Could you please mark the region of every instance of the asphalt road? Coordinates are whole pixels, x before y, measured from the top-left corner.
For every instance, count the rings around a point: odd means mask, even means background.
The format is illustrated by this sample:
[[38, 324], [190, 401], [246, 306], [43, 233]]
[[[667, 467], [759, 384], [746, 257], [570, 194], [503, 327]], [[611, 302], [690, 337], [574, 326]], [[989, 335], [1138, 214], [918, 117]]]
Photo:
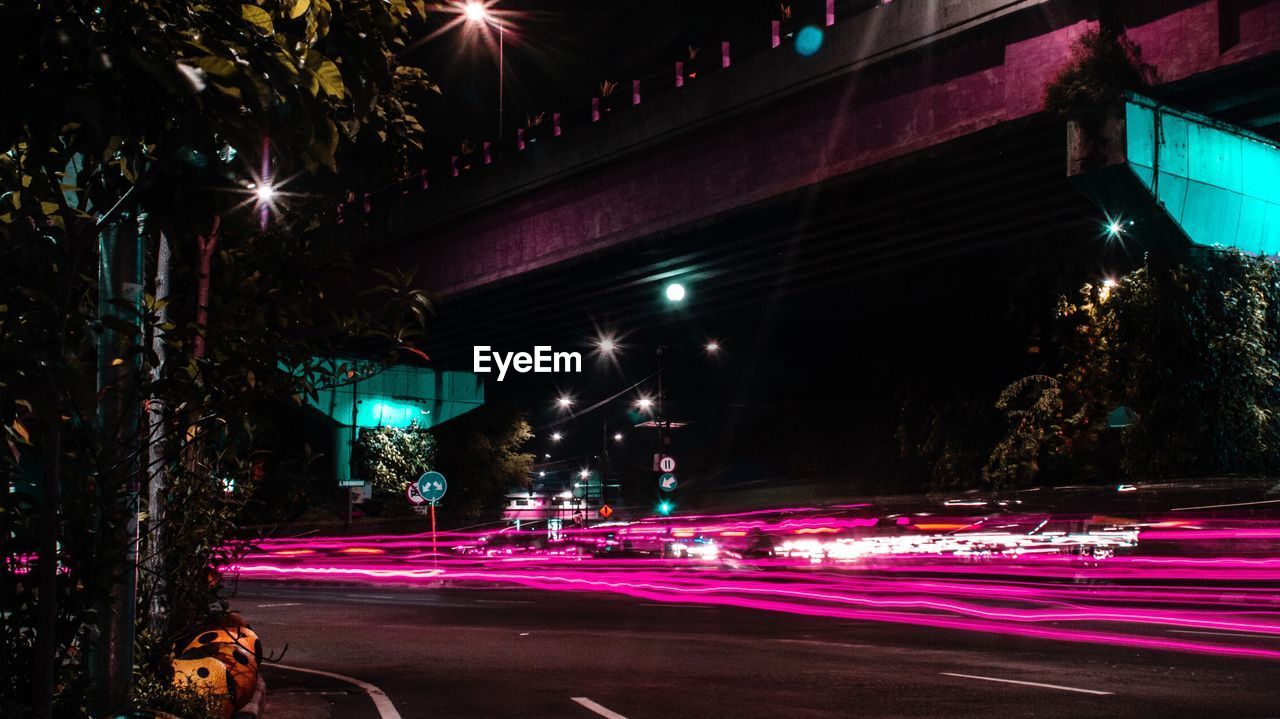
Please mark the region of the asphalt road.
[[233, 602], [277, 653], [288, 643], [284, 665], [342, 675], [335, 677], [276, 667], [265, 669], [270, 695], [266, 719], [381, 716], [368, 691], [381, 691], [404, 719], [454, 717], [583, 718], [768, 717], [1280, 717], [1280, 663], [1032, 639], [691, 604], [664, 604], [605, 594], [508, 589], [475, 589], [243, 582]]

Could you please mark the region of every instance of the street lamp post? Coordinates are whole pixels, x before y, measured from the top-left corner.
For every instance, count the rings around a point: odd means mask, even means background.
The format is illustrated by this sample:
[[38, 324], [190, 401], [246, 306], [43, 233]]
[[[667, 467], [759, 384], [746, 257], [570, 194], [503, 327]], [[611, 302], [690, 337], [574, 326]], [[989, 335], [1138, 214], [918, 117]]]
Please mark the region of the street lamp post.
[[498, 35], [498, 70], [499, 76], [498, 99], [498, 132], [497, 137], [501, 139], [504, 127], [504, 110], [505, 88], [504, 79], [505, 73], [504, 62], [505, 26], [501, 18], [495, 14], [490, 12], [486, 4], [478, 0], [471, 0], [462, 8], [467, 21], [475, 23], [493, 23], [496, 27]]

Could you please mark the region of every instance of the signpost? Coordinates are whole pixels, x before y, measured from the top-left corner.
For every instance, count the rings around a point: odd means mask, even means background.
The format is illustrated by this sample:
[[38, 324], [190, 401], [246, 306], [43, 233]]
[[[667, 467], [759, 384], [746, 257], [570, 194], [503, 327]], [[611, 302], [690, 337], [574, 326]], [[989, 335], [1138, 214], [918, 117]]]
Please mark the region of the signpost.
[[[433, 567], [437, 566], [438, 558], [438, 547], [436, 527], [435, 509], [436, 505], [445, 494], [447, 490], [447, 480], [441, 473], [434, 471], [428, 471], [421, 475], [416, 484], [417, 491], [422, 500], [429, 503], [430, 510], [433, 552]], [[412, 494], [409, 501], [413, 501]]]
[[671, 492], [675, 490], [677, 485], [677, 479], [675, 475], [669, 472], [660, 475], [658, 482], [659, 487], [662, 491]]
[[661, 472], [670, 473], [674, 471], [676, 467], [676, 461], [674, 457], [670, 456], [664, 456], [659, 459], [658, 465]]
[[607, 519], [613, 514], [613, 510], [610, 505], [605, 504], [597, 511], [602, 518]]
[[406, 495], [409, 502], [415, 506], [425, 504], [426, 500], [422, 495], [419, 490], [416, 482], [409, 482], [406, 486]]
[[418, 491], [425, 501], [434, 504], [438, 502], [445, 494], [447, 490], [447, 482], [445, 477], [441, 473], [434, 471], [429, 471], [420, 476], [417, 483]]

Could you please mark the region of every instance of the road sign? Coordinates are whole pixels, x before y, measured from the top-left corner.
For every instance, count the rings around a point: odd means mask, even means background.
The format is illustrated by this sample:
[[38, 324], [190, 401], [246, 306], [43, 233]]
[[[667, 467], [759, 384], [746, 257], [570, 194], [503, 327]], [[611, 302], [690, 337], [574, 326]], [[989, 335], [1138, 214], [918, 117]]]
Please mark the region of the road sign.
[[667, 473], [673, 472], [676, 467], [676, 461], [674, 457], [670, 456], [663, 456], [659, 461], [659, 468], [662, 472]]
[[677, 484], [677, 479], [675, 475], [669, 472], [660, 475], [658, 483], [660, 489], [667, 492], [675, 491]]
[[420, 505], [425, 503], [426, 501], [419, 490], [416, 482], [409, 482], [406, 486], [406, 495], [409, 502], [414, 505]]
[[425, 515], [430, 512], [432, 508], [430, 505], [423, 504], [421, 505], [417, 505], [413, 507], [415, 513], [421, 515]]
[[606, 504], [603, 504], [598, 511], [598, 512], [602, 518], [608, 519], [614, 512], [610, 505]]
[[357, 486], [350, 486], [349, 490], [352, 503], [359, 504], [367, 501], [372, 498], [372, 483], [363, 483]]
[[353, 477], [345, 479], [341, 479], [337, 482], [339, 487], [359, 487], [365, 484], [365, 480], [358, 478]]
[[417, 483], [418, 490], [425, 501], [433, 504], [439, 501], [445, 494], [447, 490], [447, 482], [445, 477], [441, 473], [434, 471], [429, 471], [420, 476]]

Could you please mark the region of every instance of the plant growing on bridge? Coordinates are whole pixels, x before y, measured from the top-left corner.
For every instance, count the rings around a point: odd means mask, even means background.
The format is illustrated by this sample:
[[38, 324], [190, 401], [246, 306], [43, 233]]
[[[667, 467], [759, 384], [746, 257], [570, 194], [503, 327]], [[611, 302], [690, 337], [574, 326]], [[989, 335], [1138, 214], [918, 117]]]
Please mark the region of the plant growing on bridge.
[[1154, 69], [1142, 61], [1140, 48], [1124, 35], [1100, 28], [1094, 28], [1085, 32], [1073, 43], [1071, 58], [1045, 88], [1045, 106], [1048, 111], [1069, 120], [1082, 121], [1104, 114], [1123, 98], [1126, 92], [1143, 88], [1154, 80]]

